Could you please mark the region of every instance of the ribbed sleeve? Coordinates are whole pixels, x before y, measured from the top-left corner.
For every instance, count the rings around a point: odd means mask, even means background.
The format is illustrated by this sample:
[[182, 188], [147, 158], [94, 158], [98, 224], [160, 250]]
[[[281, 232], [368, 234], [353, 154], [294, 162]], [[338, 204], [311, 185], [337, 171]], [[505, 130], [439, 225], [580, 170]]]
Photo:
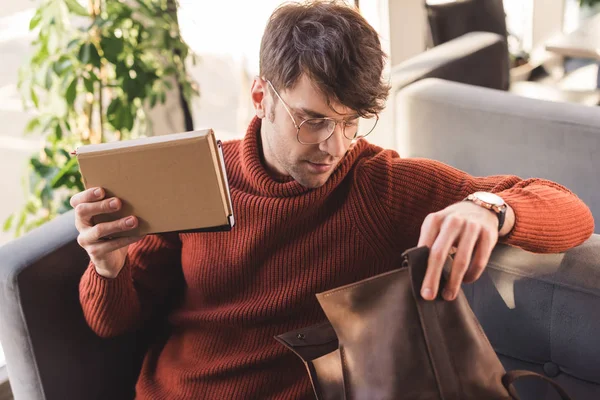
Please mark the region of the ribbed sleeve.
[[564, 251], [582, 243], [593, 234], [594, 224], [590, 210], [579, 198], [563, 186], [547, 180], [539, 179], [523, 180], [516, 176], [507, 175], [501, 176], [475, 177], [438, 161], [426, 159], [401, 159], [394, 151], [383, 151], [363, 162], [359, 182], [364, 189], [362, 196], [377, 225], [400, 237], [408, 235], [417, 240], [423, 219], [430, 213], [437, 212], [450, 205], [463, 200], [466, 196], [477, 191], [489, 191], [500, 195], [515, 211], [516, 223], [510, 234], [500, 241], [534, 252], [554, 253]]
[[96, 334], [106, 338], [116, 336], [137, 328], [141, 320], [140, 305], [132, 280], [130, 264], [128, 260], [118, 276], [112, 279], [103, 277], [96, 272], [94, 264], [90, 263], [80, 282], [80, 300], [87, 323]]
[[164, 312], [164, 306], [172, 292], [182, 288], [181, 247], [177, 234], [162, 234], [160, 235], [149, 235], [140, 241], [130, 245], [124, 267], [115, 278], [105, 278], [97, 273], [93, 264], [89, 265], [80, 282], [80, 300], [85, 318], [89, 325], [100, 337], [113, 337], [137, 329], [147, 320], [158, 312]]
[[498, 193], [514, 210], [516, 219], [514, 228], [510, 234], [501, 241], [526, 249], [533, 252], [556, 253], [565, 251], [582, 243], [591, 236], [594, 230], [594, 221], [590, 210], [578, 197], [562, 186], [546, 180], [538, 179], [529, 179], [517, 183], [512, 187]]

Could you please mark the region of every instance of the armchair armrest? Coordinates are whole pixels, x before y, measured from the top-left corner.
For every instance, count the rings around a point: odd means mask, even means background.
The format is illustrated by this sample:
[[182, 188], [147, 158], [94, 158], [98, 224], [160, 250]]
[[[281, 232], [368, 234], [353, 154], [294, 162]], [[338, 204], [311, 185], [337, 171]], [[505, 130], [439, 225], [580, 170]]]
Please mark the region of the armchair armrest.
[[394, 67], [391, 72], [390, 78], [392, 89], [392, 98], [402, 88], [418, 80], [429, 78], [436, 78], [496, 89], [507, 90], [509, 86], [508, 61], [508, 51], [505, 38], [497, 34], [488, 32], [472, 32], [430, 49]]
[[[473, 284], [463, 286], [468, 299], [485, 332], [494, 348], [508, 366], [527, 367], [556, 379], [569, 393], [578, 398], [596, 398], [600, 391], [600, 350], [598, 335], [600, 324], [598, 313], [600, 306], [600, 235], [595, 234], [583, 244], [564, 253], [552, 254], [536, 254], [505, 245], [497, 245], [482, 277]], [[540, 398], [540, 387], [528, 389], [531, 393], [523, 399]]]
[[143, 342], [134, 334], [108, 340], [97, 337], [85, 322], [79, 301], [78, 286], [80, 278], [87, 267], [89, 260], [85, 252], [76, 242], [77, 232], [74, 226], [74, 212], [69, 212], [0, 248], [0, 338], [5, 352], [10, 382], [15, 398], [32, 400], [97, 399], [131, 399], [139, 371], [141, 356], [145, 350]]

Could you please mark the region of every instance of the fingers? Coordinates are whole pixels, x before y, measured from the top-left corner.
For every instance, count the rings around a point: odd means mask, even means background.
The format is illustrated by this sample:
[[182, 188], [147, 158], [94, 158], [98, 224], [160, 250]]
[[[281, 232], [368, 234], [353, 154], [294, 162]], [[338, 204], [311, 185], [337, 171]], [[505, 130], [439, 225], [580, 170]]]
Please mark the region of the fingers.
[[137, 218], [133, 216], [129, 216], [115, 221], [102, 223], [93, 226], [83, 230], [78, 237], [78, 244], [89, 252], [88, 247], [102, 240], [102, 238], [112, 235], [116, 233], [128, 231], [135, 228], [138, 223]]
[[425, 246], [431, 248], [434, 242], [440, 231], [440, 228], [443, 221], [443, 215], [439, 213], [428, 214], [424, 221], [421, 228], [420, 235], [418, 243], [418, 247]]
[[473, 253], [473, 250], [479, 238], [481, 230], [481, 226], [472, 222], [465, 222], [461, 236], [459, 240], [458, 248], [453, 260], [449, 279], [446, 283], [443, 293], [444, 299], [449, 301], [455, 299], [460, 289], [461, 284], [470, 264]]
[[427, 269], [423, 284], [421, 290], [422, 297], [427, 300], [432, 300], [436, 298], [439, 289], [439, 285], [444, 264], [451, 248], [463, 230], [464, 218], [449, 215], [442, 221], [439, 233], [431, 246]]
[[125, 237], [119, 238], [103, 241], [97, 242], [87, 247], [86, 250], [92, 261], [105, 255], [111, 252], [127, 246], [140, 240], [145, 236], [132, 236], [130, 237]]
[[80, 203], [75, 206], [76, 224], [77, 229], [81, 231], [83, 227], [93, 226], [93, 217], [100, 214], [116, 212], [121, 208], [122, 204], [120, 199], [113, 197], [102, 201], [88, 202], [84, 202]]
[[492, 252], [498, 239], [497, 231], [487, 231], [483, 230], [480, 235], [477, 245], [474, 252], [470, 267], [464, 278], [464, 283], [471, 283], [480, 278], [489, 261]]
[[73, 208], [76, 208], [79, 204], [93, 202], [98, 201], [104, 198], [105, 192], [102, 188], [90, 188], [71, 196], [70, 203]]

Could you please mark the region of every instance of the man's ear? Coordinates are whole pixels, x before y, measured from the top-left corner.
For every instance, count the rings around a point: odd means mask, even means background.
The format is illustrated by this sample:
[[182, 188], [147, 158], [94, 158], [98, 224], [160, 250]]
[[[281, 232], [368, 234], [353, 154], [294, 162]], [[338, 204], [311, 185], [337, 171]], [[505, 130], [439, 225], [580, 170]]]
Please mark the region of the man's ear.
[[266, 106], [265, 102], [266, 100], [267, 82], [263, 79], [258, 76], [254, 78], [251, 89], [251, 93], [252, 103], [254, 107], [255, 111], [257, 117], [263, 119], [266, 114]]

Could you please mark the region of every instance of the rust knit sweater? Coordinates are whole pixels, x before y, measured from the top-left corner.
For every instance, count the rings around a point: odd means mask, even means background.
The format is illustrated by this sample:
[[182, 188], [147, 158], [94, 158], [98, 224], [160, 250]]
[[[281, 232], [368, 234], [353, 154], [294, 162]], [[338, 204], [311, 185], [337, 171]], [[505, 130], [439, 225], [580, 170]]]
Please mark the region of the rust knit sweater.
[[[99, 336], [110, 337], [141, 327], [159, 313], [168, 317], [169, 335], [163, 340], [157, 340], [146, 355], [136, 389], [138, 399], [308, 399], [313, 397], [307, 374], [298, 358], [274, 340], [275, 335], [322, 321], [324, 317], [314, 294], [399, 267], [399, 256], [405, 249], [416, 246], [421, 225], [426, 215], [459, 201], [478, 190], [497, 192], [516, 212], [516, 224], [509, 237], [502, 239], [507, 243], [537, 252], [559, 252], [584, 242], [593, 232], [593, 220], [589, 209], [573, 194], [558, 184], [538, 179], [523, 180], [514, 176], [474, 177], [436, 161], [421, 159], [402, 159], [394, 151], [384, 150], [361, 139], [352, 147], [325, 185], [316, 189], [306, 189], [293, 180], [283, 182], [272, 179], [261, 162], [259, 133], [261, 120], [256, 119], [251, 123], [244, 139], [225, 143], [224, 150], [237, 224], [231, 232], [150, 235], [130, 247], [125, 267], [115, 279], [104, 279], [90, 266], [80, 282], [80, 298], [88, 324]], [[178, 302], [166, 301], [178, 295]]]

